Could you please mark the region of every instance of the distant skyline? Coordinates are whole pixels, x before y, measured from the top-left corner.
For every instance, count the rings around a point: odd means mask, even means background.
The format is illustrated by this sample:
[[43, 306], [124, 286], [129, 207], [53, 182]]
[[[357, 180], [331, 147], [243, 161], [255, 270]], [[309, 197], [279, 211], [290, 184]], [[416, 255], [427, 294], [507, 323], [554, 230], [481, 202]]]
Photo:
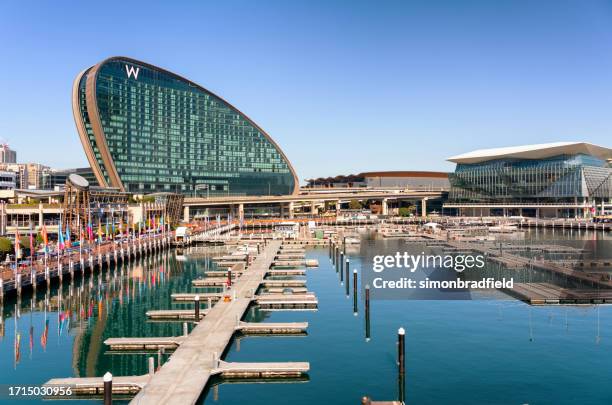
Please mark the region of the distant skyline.
[[294, 165], [300, 180], [369, 171], [396, 170], [452, 170], [455, 166], [444, 159], [476, 149], [565, 141], [583, 141], [610, 147], [612, 136], [612, 1], [382, 1], [288, 2], [284, 1], [172, 2], [139, 1], [125, 2], [38, 2], [25, 0], [0, 3], [0, 49], [3, 55], [0, 71], [0, 138], [18, 152], [18, 162], [39, 162], [58, 169], [88, 166], [75, 126], [70, 104], [72, 82], [80, 71], [108, 57], [118, 55], [129, 56], [165, 68], [190, 79], [225, 98], [260, 125], [275, 139]]

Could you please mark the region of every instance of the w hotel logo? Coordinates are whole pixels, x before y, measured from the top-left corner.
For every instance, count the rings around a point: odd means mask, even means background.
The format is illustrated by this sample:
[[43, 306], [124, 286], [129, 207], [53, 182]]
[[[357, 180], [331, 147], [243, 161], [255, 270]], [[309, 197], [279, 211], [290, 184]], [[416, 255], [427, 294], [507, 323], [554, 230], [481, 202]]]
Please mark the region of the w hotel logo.
[[139, 72], [139, 67], [135, 68], [134, 66], [128, 66], [126, 63], [125, 67], [128, 78], [129, 78], [133, 75], [135, 80], [137, 80]]

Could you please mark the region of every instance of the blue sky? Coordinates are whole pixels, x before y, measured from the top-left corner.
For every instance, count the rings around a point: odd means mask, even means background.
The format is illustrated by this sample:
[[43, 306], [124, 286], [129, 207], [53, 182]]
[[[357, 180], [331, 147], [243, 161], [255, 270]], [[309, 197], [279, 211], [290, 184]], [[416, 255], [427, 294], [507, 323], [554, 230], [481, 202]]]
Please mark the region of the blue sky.
[[11, 0], [0, 3], [0, 137], [18, 151], [19, 161], [36, 161], [60, 168], [88, 165], [71, 116], [70, 92], [73, 79], [83, 69], [111, 55], [129, 56], [157, 65], [187, 77], [227, 99], [265, 129], [278, 142], [292, 162], [301, 179], [374, 170], [453, 170], [446, 157], [475, 149], [533, 143], [580, 140], [612, 147], [612, 1], [509, 1], [244, 1], [204, 1], [184, 2], [126, 1], [80, 2]]

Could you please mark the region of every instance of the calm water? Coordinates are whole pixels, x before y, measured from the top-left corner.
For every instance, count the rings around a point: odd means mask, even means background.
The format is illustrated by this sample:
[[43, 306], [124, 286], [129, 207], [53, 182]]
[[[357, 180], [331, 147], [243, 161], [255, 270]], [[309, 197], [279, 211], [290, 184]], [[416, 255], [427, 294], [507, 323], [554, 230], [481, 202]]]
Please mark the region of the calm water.
[[[612, 396], [608, 375], [612, 358], [612, 312], [609, 307], [565, 308], [534, 308], [497, 294], [480, 295], [478, 300], [431, 301], [421, 300], [371, 301], [371, 340], [366, 342], [362, 300], [359, 296], [359, 313], [354, 315], [352, 297], [348, 298], [328, 257], [326, 248], [308, 250], [308, 257], [319, 259], [320, 267], [307, 272], [309, 290], [316, 292], [319, 299], [319, 310], [315, 312], [269, 312], [249, 311], [247, 319], [274, 322], [309, 321], [308, 335], [303, 337], [244, 337], [234, 341], [226, 356], [229, 361], [309, 361], [311, 366], [308, 381], [292, 383], [223, 383], [210, 388], [201, 402], [208, 404], [267, 404], [309, 404], [316, 403], [357, 404], [365, 394], [379, 400], [396, 399], [398, 394], [395, 341], [398, 327], [406, 327], [407, 371], [405, 386], [407, 404], [610, 404]], [[52, 289], [45, 312], [45, 291], [39, 291], [35, 302], [25, 297], [20, 304], [8, 299], [4, 304], [3, 336], [0, 342], [0, 384], [40, 384], [52, 377], [71, 376], [98, 376], [110, 370], [115, 376], [146, 373], [146, 354], [108, 354], [102, 342], [105, 338], [120, 336], [165, 336], [181, 334], [181, 323], [147, 323], [145, 315], [147, 309], [180, 308], [169, 299], [172, 292], [190, 291], [190, 281], [212, 266], [205, 256], [178, 262], [171, 253], [124, 269], [104, 273], [63, 285], [60, 313], [57, 285]], [[352, 268], [360, 269], [369, 264], [370, 255], [406, 250], [400, 240], [368, 242], [350, 252]], [[540, 232], [535, 239], [564, 239], [563, 233]], [[596, 238], [595, 234], [574, 232], [573, 237], [585, 240], [585, 245]], [[19, 320], [14, 317], [17, 304], [20, 312]], [[603, 254], [607, 253], [605, 246], [597, 245]]]

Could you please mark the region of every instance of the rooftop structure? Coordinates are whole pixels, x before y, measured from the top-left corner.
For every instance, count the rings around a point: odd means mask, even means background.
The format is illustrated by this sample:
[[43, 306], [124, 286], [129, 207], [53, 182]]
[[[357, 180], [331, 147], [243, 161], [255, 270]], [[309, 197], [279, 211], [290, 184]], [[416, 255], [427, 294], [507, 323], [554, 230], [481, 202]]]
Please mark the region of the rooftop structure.
[[341, 175], [333, 177], [310, 179], [307, 180], [307, 187], [311, 188], [324, 187], [359, 187], [382, 188], [408, 188], [416, 190], [428, 189], [431, 190], [448, 190], [449, 186], [448, 179], [448, 173], [444, 172], [418, 171], [378, 171], [376, 172], [365, 172], [357, 174], [345, 175]]
[[612, 159], [612, 149], [583, 142], [556, 142], [552, 143], [497, 148], [477, 150], [448, 158], [448, 161], [460, 164], [470, 164], [483, 162], [498, 159], [541, 159], [564, 155], [576, 155], [580, 154], [593, 156], [603, 160], [607, 160]]

